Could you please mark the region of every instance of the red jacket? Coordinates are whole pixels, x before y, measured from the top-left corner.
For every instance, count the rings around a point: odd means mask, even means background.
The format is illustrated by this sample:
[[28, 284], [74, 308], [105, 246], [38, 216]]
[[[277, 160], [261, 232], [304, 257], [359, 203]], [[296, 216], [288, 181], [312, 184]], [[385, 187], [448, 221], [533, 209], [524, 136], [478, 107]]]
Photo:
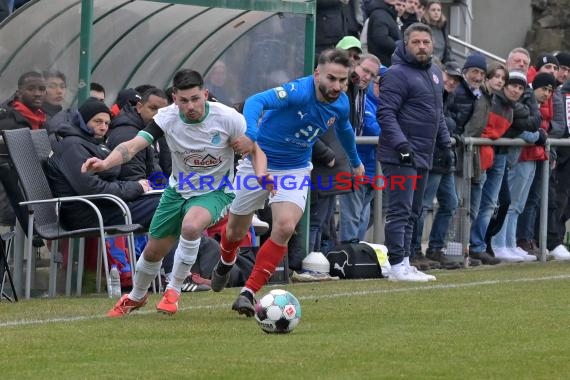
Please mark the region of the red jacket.
[[[480, 137], [495, 139], [501, 138], [511, 125], [513, 120], [513, 113], [512, 102], [506, 98], [503, 92], [494, 93], [491, 103], [491, 107], [487, 123]], [[480, 154], [481, 170], [487, 170], [492, 166], [494, 159], [494, 148], [491, 146], [480, 146]]]

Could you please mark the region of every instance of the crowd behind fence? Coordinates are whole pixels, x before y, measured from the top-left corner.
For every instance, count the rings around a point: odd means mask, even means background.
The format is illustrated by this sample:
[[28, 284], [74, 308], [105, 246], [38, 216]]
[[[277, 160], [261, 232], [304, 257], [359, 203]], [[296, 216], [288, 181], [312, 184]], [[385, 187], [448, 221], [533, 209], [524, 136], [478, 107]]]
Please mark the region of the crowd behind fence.
[[[515, 147], [520, 146], [533, 146], [519, 138], [502, 138], [495, 140], [486, 138], [466, 137], [453, 142], [457, 145], [462, 145], [464, 149], [458, 150], [462, 153], [463, 171], [461, 176], [456, 176], [456, 186], [460, 200], [458, 210], [463, 209], [460, 236], [466, 266], [468, 262], [469, 234], [471, 224], [469, 207], [471, 199], [471, 182], [473, 178], [473, 151], [482, 145]], [[551, 161], [542, 161], [540, 168], [542, 172], [541, 183], [540, 218], [538, 242], [541, 253], [540, 260], [545, 262], [548, 252], [546, 245], [547, 233], [548, 191]], [[384, 220], [382, 212], [382, 201], [381, 190], [377, 190], [374, 197], [373, 224], [373, 232], [372, 239], [374, 243], [382, 243], [384, 239]], [[549, 159], [551, 147], [570, 146], [570, 139], [564, 138], [562, 139], [547, 139], [545, 150]], [[378, 137], [369, 136], [367, 137], [356, 137], [357, 144], [378, 144]], [[381, 175], [381, 165], [377, 161], [377, 173]]]

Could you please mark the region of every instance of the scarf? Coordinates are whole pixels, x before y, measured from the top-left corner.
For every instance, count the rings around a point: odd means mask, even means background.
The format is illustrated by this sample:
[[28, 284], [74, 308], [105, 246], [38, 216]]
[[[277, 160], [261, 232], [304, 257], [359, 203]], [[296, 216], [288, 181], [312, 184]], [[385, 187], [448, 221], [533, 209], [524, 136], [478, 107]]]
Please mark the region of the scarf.
[[30, 124], [32, 130], [40, 129], [46, 121], [46, 116], [44, 112], [40, 109], [34, 111], [29, 108], [18, 100], [14, 100], [12, 104], [13, 109], [20, 113]]

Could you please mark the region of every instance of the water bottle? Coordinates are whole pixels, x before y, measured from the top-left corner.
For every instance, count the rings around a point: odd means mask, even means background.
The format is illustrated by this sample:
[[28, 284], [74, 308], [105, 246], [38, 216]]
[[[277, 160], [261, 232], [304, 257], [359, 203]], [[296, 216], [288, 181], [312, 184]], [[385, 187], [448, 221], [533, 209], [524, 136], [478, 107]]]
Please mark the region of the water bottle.
[[120, 276], [119, 271], [116, 265], [113, 265], [110, 271], [110, 297], [113, 298], [120, 298], [121, 296], [121, 289]]

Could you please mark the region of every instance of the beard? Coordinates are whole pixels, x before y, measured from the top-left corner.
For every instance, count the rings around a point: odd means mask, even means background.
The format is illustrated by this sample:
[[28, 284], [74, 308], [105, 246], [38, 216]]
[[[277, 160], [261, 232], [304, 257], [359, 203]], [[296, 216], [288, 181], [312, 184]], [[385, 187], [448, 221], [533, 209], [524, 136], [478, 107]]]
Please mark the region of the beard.
[[319, 91], [323, 97], [327, 102], [332, 102], [336, 101], [339, 97], [341, 92], [340, 91], [336, 93], [334, 91], [330, 90], [324, 85], [319, 83], [318, 87]]

